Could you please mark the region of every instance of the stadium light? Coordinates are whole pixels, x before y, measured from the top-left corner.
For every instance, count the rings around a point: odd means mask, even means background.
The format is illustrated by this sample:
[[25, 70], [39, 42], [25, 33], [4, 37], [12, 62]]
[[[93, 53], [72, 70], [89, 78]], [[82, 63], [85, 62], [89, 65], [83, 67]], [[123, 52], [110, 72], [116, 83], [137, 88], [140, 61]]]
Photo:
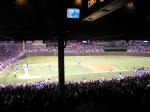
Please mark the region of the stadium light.
[[75, 0], [74, 2], [74, 6], [75, 5], [81, 6], [82, 2], [82, 0]]
[[87, 43], [87, 41], [83, 41], [83, 43]]
[[104, 0], [100, 0], [100, 2], [104, 2]]
[[129, 2], [126, 7], [127, 7], [128, 10], [134, 10], [135, 8], [135, 6], [133, 2]]
[[144, 43], [148, 43], [148, 41], [143, 41]]
[[20, 6], [24, 6], [27, 5], [27, 0], [15, 0], [15, 4]]

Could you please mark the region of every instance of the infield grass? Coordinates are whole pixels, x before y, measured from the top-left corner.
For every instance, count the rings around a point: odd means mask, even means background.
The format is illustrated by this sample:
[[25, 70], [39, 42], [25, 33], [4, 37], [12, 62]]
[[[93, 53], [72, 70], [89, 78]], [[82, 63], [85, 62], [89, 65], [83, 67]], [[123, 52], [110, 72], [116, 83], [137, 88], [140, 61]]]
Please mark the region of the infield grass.
[[[105, 79], [110, 79], [118, 76], [121, 71], [121, 76], [126, 76], [132, 74], [134, 71], [133, 67], [138, 68], [144, 67], [144, 69], [149, 70], [150, 70], [150, 57], [127, 56], [126, 56], [65, 56], [65, 79], [68, 80], [82, 80], [84, 76], [87, 80], [95, 80], [104, 78]], [[34, 57], [29, 57], [25, 59], [21, 60], [19, 60], [17, 64], [14, 65], [7, 70], [2, 74], [0, 76], [0, 83], [15, 83], [31, 81], [44, 80], [50, 78], [48, 79], [54, 80], [58, 80], [58, 57], [56, 56], [32, 56]], [[111, 67], [112, 71], [103, 70], [99, 71], [95, 69], [88, 67], [88, 65], [98, 65], [102, 66], [107, 64], [118, 69], [114, 72]], [[23, 65], [29, 65], [31, 69], [28, 69], [29, 74], [29, 78], [25, 77], [25, 71], [23, 67]], [[15, 78], [14, 76], [15, 72], [17, 76]]]

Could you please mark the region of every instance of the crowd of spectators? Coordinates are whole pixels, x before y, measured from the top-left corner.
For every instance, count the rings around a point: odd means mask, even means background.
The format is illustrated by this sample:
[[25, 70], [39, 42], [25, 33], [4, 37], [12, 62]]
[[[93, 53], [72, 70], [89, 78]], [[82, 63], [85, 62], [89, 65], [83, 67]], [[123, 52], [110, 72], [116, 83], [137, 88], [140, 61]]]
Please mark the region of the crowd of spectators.
[[150, 43], [147, 41], [135, 41], [133, 42], [129, 42], [128, 48], [127, 52], [134, 52], [143, 53], [150, 52]]
[[[24, 46], [26, 47], [24, 51], [23, 48], [23, 44], [19, 43], [19, 44], [14, 43], [10, 44], [10, 43], [8, 44], [0, 43], [0, 72], [1, 72], [17, 61], [17, 59], [18, 59], [24, 55], [28, 53], [35, 53], [39, 54], [46, 53], [57, 55], [58, 53], [58, 48], [56, 44], [52, 44], [49, 46], [44, 47], [46, 48], [39, 48], [41, 47], [36, 48], [32, 47], [32, 42], [29, 46], [31, 47]], [[105, 45], [101, 45], [95, 44], [95, 42], [86, 43], [80, 42], [69, 42], [69, 44], [67, 44], [64, 50], [65, 52], [65, 54], [72, 54], [76, 55], [83, 54], [99, 54], [106, 51], [104, 49]], [[139, 41], [133, 41], [131, 40], [127, 42], [128, 41], [122, 40], [116, 41], [114, 40], [109, 42], [110, 46], [121, 47], [127, 47], [127, 52], [136, 53], [136, 52], [141, 53], [145, 53], [150, 52], [150, 45], [149, 41], [143, 41], [137, 40]]]
[[0, 72], [1, 72], [6, 69], [11, 65], [17, 61], [18, 59], [24, 55], [24, 54], [25, 53], [20, 50], [21, 49], [21, 45], [19, 44], [5, 45], [1, 44], [3, 45], [0, 45]]
[[[104, 52], [103, 46], [97, 46], [92, 44], [86, 45], [87, 44], [83, 45], [85, 44], [78, 45], [74, 44], [72, 45], [67, 45], [64, 50], [65, 54], [82, 54], [89, 53], [90, 54], [95, 53], [93, 54], [97, 53]], [[34, 53], [41, 52], [41, 53], [45, 52], [53, 54], [57, 54], [58, 52], [58, 47], [56, 46], [49, 46], [51, 47], [43, 48], [32, 48], [27, 51], [30, 53]]]
[[[123, 47], [127, 49], [127, 52], [135, 53], [136, 52], [141, 53], [150, 52], [150, 45], [149, 41], [143, 41], [139, 40], [135, 41], [131, 40], [130, 41], [120, 40], [113, 40], [115, 41], [105, 42], [108, 43], [107, 46], [112, 47]], [[81, 41], [79, 45], [79, 42], [72, 42], [72, 44], [67, 45], [65, 48], [65, 53], [68, 54], [83, 54], [87, 53], [92, 54], [92, 53], [94, 54], [98, 53], [105, 52], [104, 47], [105, 49], [105, 45], [101, 45], [93, 44], [96, 42], [90, 43], [82, 43]], [[38, 52], [48, 52], [53, 54], [57, 54], [58, 52], [58, 47], [56, 46], [49, 46], [51, 47], [43, 48], [34, 48], [28, 49], [28, 51], [33, 53]]]
[[113, 40], [115, 41], [111, 42], [111, 46], [114, 46], [121, 47], [119, 46], [123, 47], [127, 47], [128, 46], [128, 42], [124, 40], [118, 40], [120, 41], [117, 40]]
[[58, 50], [58, 47], [56, 46], [49, 46], [51, 47], [43, 48], [35, 48], [27, 49], [28, 53], [46, 53], [57, 54]]
[[86, 43], [85, 45], [83, 44], [81, 45], [77, 45], [79, 46], [74, 45], [70, 46], [66, 46], [65, 51], [66, 54], [86, 54], [84, 53], [92, 54], [104, 52], [103, 46], [99, 46], [91, 44], [87, 45]]
[[0, 112], [31, 112], [35, 111], [42, 112], [55, 112], [59, 111], [70, 112], [129, 112], [133, 111], [140, 112], [149, 112], [150, 110], [149, 105], [150, 107], [150, 74], [146, 74], [138, 76], [126, 77], [120, 80], [116, 79], [110, 80], [104, 80], [88, 81], [84, 82], [80, 81], [80, 82], [75, 81], [71, 82], [65, 82], [64, 88], [61, 92], [63, 94], [60, 94], [60, 92], [59, 86], [57, 82], [50, 82], [42, 81], [34, 83], [10, 84], [0, 84]]
[[[66, 82], [61, 92], [59, 87], [58, 82], [52, 82], [46, 81], [22, 83], [18, 84], [0, 84], [0, 112], [31, 112], [35, 111], [40, 112], [54, 112], [58, 111], [71, 112], [84, 112], [82, 111], [89, 112], [128, 112], [132, 111], [141, 112], [150, 112], [150, 71], [142, 70], [137, 70], [132, 76], [126, 77], [118, 77], [111, 80], [82, 81], [78, 82], [79, 81]], [[40, 48], [33, 49], [21, 50], [22, 46], [20, 44], [16, 45], [15, 44], [10, 46], [4, 45], [0, 45], [0, 71], [2, 71], [8, 67], [22, 57], [27, 53], [38, 52], [44, 52], [57, 53], [57, 47], [53, 46], [45, 48], [40, 49]], [[82, 53], [97, 53], [104, 52], [103, 46], [87, 44], [79, 44], [77, 45], [70, 45], [65, 47], [65, 53], [73, 53], [77, 54]], [[128, 52], [150, 52], [150, 44], [147, 42], [134, 41], [134, 42], [117, 41], [112, 45], [120, 46], [120, 45], [124, 46], [128, 46]]]

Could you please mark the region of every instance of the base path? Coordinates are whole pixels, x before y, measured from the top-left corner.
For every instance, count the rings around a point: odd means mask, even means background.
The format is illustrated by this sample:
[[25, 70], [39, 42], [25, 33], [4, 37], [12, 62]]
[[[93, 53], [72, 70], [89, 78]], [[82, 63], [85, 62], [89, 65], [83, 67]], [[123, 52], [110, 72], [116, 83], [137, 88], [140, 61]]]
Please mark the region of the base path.
[[18, 76], [17, 77], [17, 78], [22, 79], [32, 79], [45, 78], [51, 78], [51, 76], [47, 75], [42, 76], [44, 75], [36, 76], [35, 74], [34, 76], [28, 75], [20, 75]]
[[110, 64], [87, 64], [85, 65], [81, 65], [83, 66], [93, 70], [95, 72], [101, 72], [99, 73], [104, 72], [118, 72], [121, 70], [116, 67]]

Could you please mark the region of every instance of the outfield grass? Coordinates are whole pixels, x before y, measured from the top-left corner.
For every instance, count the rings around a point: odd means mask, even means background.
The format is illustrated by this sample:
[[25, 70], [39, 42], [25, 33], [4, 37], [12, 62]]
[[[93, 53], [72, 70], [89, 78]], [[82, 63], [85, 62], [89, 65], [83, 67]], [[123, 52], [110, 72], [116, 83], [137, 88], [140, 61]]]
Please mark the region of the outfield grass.
[[[120, 71], [122, 76], [131, 75], [129, 74], [133, 73], [133, 67], [138, 68], [143, 67], [143, 65], [145, 69], [150, 70], [150, 57], [144, 57], [126, 56], [66, 56], [65, 59], [65, 75], [66, 73], [65, 79], [68, 80], [82, 80], [84, 76], [88, 80], [94, 80], [103, 78], [105, 79], [109, 79], [114, 77], [118, 77]], [[11, 67], [4, 73], [0, 75], [0, 83], [12, 83], [25, 82], [30, 81], [41, 80], [49, 78], [52, 80], [57, 80], [58, 78], [58, 57], [56, 56], [35, 56], [33, 57], [29, 57], [25, 59], [21, 60], [19, 60], [17, 65], [14, 65]], [[112, 72], [114, 71], [99, 71], [99, 70], [88, 67], [88, 65], [106, 65], [106, 64], [114, 67], [117, 68], [118, 71]], [[29, 64], [27, 65], [31, 66], [29, 72], [29, 77], [28, 79], [22, 78], [19, 77], [25, 76], [25, 71], [23, 67], [24, 64]], [[14, 73], [18, 74], [17, 75], [17, 77], [14, 77]], [[18, 67], [18, 70], [15, 69]]]

